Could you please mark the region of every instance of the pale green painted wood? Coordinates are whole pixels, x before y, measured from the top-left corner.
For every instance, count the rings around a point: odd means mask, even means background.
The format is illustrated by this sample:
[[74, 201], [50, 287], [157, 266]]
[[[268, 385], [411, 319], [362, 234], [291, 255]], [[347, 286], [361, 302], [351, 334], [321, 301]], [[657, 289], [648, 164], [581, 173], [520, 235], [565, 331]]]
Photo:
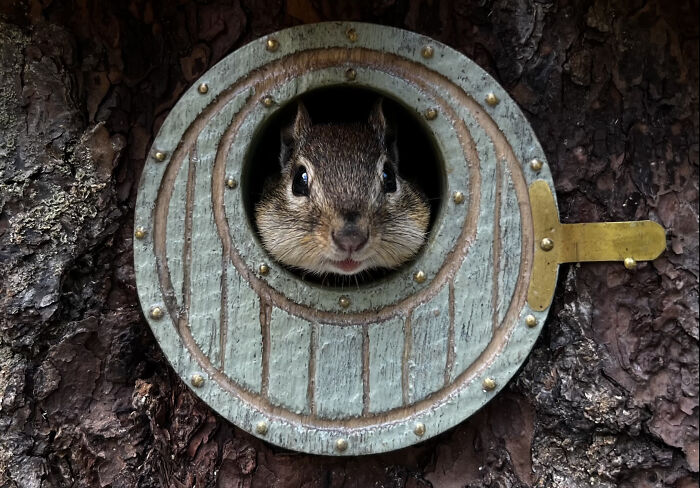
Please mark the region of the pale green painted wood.
[[403, 402], [402, 381], [404, 346], [404, 317], [396, 317], [382, 323], [371, 324], [368, 331], [369, 339], [369, 412], [375, 413], [388, 411], [394, 408], [401, 406]]
[[312, 324], [302, 319], [293, 316], [275, 307], [272, 312], [269, 328], [270, 338], [269, 365], [269, 381], [268, 392], [269, 400], [275, 405], [281, 406], [293, 412], [300, 414], [306, 414], [310, 412], [308, 400], [309, 366]]
[[[183, 306], [183, 257], [185, 237], [186, 197], [186, 190], [189, 165], [184, 163], [178, 173], [173, 191], [173, 195], [169, 204], [167, 230], [167, 238], [166, 247], [168, 267], [170, 271], [171, 279], [178, 306]], [[185, 155], [185, 162], [189, 163], [189, 155]]]
[[363, 334], [361, 326], [353, 326], [339, 327], [331, 325], [318, 325], [316, 336], [316, 348], [314, 401], [317, 414], [322, 418], [333, 419], [348, 418], [360, 416], [363, 410]]
[[499, 261], [498, 287], [499, 291], [497, 310], [498, 319], [496, 324], [501, 325], [512, 300], [520, 269], [522, 240], [521, 229], [521, 221], [518, 202], [514, 187], [511, 173], [507, 165], [503, 164], [503, 177], [501, 181], [501, 204], [499, 225], [500, 229], [500, 239], [501, 249]]
[[481, 162], [482, 188], [476, 239], [469, 249], [468, 254], [454, 279], [455, 295], [455, 343], [454, 362], [451, 373], [453, 380], [469, 367], [487, 346], [491, 339], [493, 328], [493, 310], [492, 303], [494, 280], [493, 242], [494, 234], [494, 209], [498, 184], [496, 180], [496, 160], [491, 143], [486, 141], [486, 135], [475, 127], [471, 129], [483, 158]]
[[449, 295], [449, 289], [446, 285], [432, 300], [416, 308], [413, 312], [410, 319], [411, 342], [407, 368], [408, 389], [407, 396], [409, 404], [419, 401], [441, 388], [444, 384], [450, 322], [448, 301]]
[[260, 394], [262, 382], [262, 357], [263, 339], [260, 321], [254, 319], [260, 312], [260, 301], [258, 296], [241, 277], [230, 262], [226, 266], [227, 303], [223, 305], [227, 308], [224, 371], [226, 375], [244, 388]]

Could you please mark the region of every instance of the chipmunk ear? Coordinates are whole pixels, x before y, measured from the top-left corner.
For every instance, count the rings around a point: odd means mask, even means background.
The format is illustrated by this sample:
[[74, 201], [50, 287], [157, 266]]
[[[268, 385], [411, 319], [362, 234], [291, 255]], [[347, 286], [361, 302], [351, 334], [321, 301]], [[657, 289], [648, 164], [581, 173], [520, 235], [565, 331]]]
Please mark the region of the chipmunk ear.
[[374, 104], [369, 116], [368, 122], [371, 127], [381, 142], [384, 143], [387, 135], [387, 123], [383, 111], [383, 98], [379, 98]]
[[396, 139], [396, 128], [388, 122], [383, 110], [383, 98], [379, 98], [371, 110], [368, 121], [369, 124], [394, 164], [398, 164], [398, 149]]
[[311, 126], [311, 120], [308, 112], [303, 103], [299, 100], [297, 107], [297, 111], [294, 122], [288, 127], [284, 128], [281, 132], [281, 140], [280, 163], [283, 168], [290, 159], [295, 144], [307, 134]]

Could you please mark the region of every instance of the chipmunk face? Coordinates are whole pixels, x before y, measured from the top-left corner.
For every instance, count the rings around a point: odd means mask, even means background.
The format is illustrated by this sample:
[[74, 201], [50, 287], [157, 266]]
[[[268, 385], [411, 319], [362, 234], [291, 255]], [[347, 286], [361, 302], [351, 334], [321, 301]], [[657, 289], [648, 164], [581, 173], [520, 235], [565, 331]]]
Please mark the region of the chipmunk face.
[[411, 185], [398, 176], [396, 157], [387, 141], [386, 123], [379, 100], [366, 123], [313, 125], [304, 106], [300, 103], [293, 126], [282, 134], [281, 175], [277, 182], [267, 190], [255, 210], [256, 223], [264, 246], [275, 259], [289, 266], [320, 274], [330, 273], [352, 275], [371, 268], [394, 268], [413, 258], [424, 242], [431, 212], [424, 196]]

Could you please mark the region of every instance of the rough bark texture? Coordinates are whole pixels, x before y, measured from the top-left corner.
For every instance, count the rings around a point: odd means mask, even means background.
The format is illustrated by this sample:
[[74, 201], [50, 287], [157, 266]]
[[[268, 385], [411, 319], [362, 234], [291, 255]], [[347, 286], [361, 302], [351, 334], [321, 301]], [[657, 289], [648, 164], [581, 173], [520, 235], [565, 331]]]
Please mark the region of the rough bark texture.
[[[9, 0], [0, 5], [0, 379], [0, 487], [430, 487], [698, 487], [698, 1], [683, 1], [385, 0], [361, 3], [329, 0], [97, 1]], [[504, 85], [528, 115], [552, 165], [564, 222], [652, 218], [668, 229], [669, 245], [664, 256], [629, 273], [618, 263], [564, 267], [547, 327], [525, 366], [499, 397], [465, 423], [423, 444], [386, 455], [338, 459], [302, 455], [277, 449], [231, 426], [194, 397], [167, 364], [142, 317], [134, 287], [131, 244], [136, 187], [146, 151], [161, 122], [186, 87], [223, 56], [260, 35], [298, 23], [334, 19], [360, 20], [397, 26], [427, 34], [469, 55]]]

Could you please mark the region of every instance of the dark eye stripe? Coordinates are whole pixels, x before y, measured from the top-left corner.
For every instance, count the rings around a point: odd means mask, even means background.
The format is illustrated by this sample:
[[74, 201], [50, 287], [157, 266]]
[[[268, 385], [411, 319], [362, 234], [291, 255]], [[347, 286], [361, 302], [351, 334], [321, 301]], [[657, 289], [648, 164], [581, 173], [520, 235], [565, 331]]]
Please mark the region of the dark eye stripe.
[[305, 166], [299, 166], [295, 171], [292, 183], [292, 193], [296, 196], [309, 196], [308, 175]]

